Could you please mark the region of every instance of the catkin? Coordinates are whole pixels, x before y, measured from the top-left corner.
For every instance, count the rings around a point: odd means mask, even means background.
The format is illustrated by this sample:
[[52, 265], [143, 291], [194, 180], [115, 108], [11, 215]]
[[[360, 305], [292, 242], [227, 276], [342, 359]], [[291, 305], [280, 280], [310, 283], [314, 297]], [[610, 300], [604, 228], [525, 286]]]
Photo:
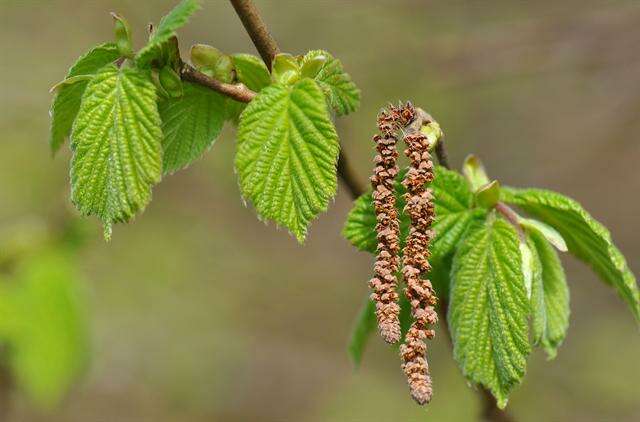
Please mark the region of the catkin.
[[406, 284], [405, 293], [409, 301], [414, 321], [406, 334], [404, 343], [400, 348], [400, 354], [403, 362], [402, 369], [406, 374], [412, 397], [421, 405], [431, 401], [432, 387], [426, 355], [426, 339], [434, 338], [435, 332], [427, 327], [436, 323], [438, 318], [434, 307], [438, 301], [431, 283], [428, 279], [423, 279], [422, 275], [430, 270], [428, 246], [435, 234], [431, 228], [435, 215], [432, 191], [424, 186], [433, 180], [433, 163], [428, 149], [429, 143], [426, 136], [418, 130], [406, 133], [403, 139], [407, 146], [405, 153], [410, 161], [410, 166], [402, 183], [407, 188], [405, 211], [412, 222], [403, 253], [403, 265], [402, 272]]
[[381, 111], [378, 117], [378, 127], [380, 134], [373, 137], [378, 154], [374, 158], [375, 167], [371, 178], [373, 202], [377, 221], [376, 228], [378, 244], [376, 261], [374, 265], [374, 277], [369, 281], [369, 285], [372, 290], [371, 299], [376, 304], [376, 315], [381, 336], [387, 343], [395, 343], [399, 341], [401, 333], [399, 318], [399, 311], [396, 274], [399, 266], [398, 254], [399, 250], [399, 224], [396, 206], [394, 180], [398, 172], [396, 162], [398, 155], [396, 148], [397, 139], [395, 133], [398, 129], [399, 115], [395, 108]]

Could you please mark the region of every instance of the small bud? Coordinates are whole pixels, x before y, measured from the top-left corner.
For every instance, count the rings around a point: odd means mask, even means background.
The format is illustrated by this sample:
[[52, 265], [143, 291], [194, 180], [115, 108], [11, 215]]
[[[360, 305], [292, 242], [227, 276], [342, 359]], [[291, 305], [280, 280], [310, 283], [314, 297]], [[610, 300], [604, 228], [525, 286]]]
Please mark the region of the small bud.
[[219, 58], [215, 66], [214, 71], [214, 77], [219, 80], [223, 82], [228, 83], [232, 82], [234, 77], [234, 70], [235, 70], [232, 58], [226, 54], [222, 54]]
[[190, 52], [190, 58], [193, 65], [199, 70], [203, 68], [215, 69], [219, 59], [223, 54], [220, 50], [212, 46], [204, 44], [196, 44], [191, 47]]
[[131, 34], [130, 27], [127, 21], [122, 17], [112, 11], [111, 16], [113, 17], [115, 26], [115, 34], [116, 44], [118, 48], [120, 54], [124, 57], [133, 58], [134, 56], [131, 38]]
[[180, 98], [183, 94], [183, 89], [182, 82], [179, 75], [168, 65], [162, 68], [159, 72], [158, 77], [160, 84], [164, 90], [170, 97], [175, 98]]
[[481, 187], [485, 185], [490, 181], [483, 165], [477, 156], [473, 155], [469, 155], [465, 160], [462, 168], [462, 172], [469, 182], [473, 191], [477, 191]]
[[490, 209], [494, 207], [500, 199], [500, 183], [496, 180], [491, 182], [484, 185], [478, 189], [475, 194], [476, 203], [480, 206], [486, 208]]

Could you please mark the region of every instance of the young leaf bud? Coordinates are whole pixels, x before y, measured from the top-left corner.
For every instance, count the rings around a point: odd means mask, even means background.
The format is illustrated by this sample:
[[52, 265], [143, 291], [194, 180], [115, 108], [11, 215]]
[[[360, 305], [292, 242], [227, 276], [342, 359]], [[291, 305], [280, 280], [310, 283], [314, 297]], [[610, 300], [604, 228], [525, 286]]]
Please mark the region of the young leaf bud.
[[272, 78], [274, 82], [286, 85], [292, 85], [300, 79], [301, 73], [298, 61], [295, 57], [289, 54], [278, 54], [274, 59], [272, 66]]
[[129, 58], [133, 58], [134, 54], [132, 45], [130, 27], [127, 21], [122, 17], [112, 11], [111, 16], [113, 17], [115, 26], [115, 36], [116, 44], [118, 48], [120, 54], [124, 57]]
[[167, 65], [162, 68], [159, 72], [158, 76], [160, 84], [164, 90], [170, 97], [175, 98], [180, 98], [183, 94], [183, 89], [182, 82], [179, 75], [171, 68], [171, 66]]

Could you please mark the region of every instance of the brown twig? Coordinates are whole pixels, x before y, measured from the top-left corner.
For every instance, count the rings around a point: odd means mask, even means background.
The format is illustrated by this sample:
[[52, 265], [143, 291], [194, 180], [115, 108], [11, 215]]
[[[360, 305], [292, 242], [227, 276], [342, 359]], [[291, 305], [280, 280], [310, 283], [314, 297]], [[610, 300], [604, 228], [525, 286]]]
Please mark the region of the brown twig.
[[207, 87], [232, 98], [240, 102], [247, 103], [251, 101], [257, 94], [242, 83], [234, 84], [230, 84], [224, 83], [201, 72], [200, 72], [190, 65], [186, 63], [182, 65], [181, 72], [181, 78], [184, 80], [199, 84]]
[[446, 151], [445, 144], [444, 136], [443, 134], [437, 143], [435, 149], [435, 153], [439, 164], [443, 167], [447, 169], [451, 169], [448, 159], [448, 155]]
[[275, 56], [280, 52], [277, 44], [269, 32], [257, 9], [251, 0], [230, 0], [230, 1], [243, 24], [253, 43], [269, 69]]

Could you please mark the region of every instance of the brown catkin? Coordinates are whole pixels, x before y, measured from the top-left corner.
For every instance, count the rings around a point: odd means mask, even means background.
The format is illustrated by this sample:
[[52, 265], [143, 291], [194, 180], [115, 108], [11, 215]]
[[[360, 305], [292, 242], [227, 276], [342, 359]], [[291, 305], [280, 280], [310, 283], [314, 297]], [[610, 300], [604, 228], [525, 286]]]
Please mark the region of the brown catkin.
[[376, 261], [374, 265], [374, 277], [369, 281], [369, 285], [372, 290], [371, 299], [376, 304], [376, 315], [381, 336], [387, 343], [395, 343], [399, 341], [401, 335], [396, 273], [399, 267], [398, 255], [400, 246], [399, 239], [400, 235], [394, 184], [398, 169], [396, 162], [398, 155], [396, 148], [397, 138], [395, 134], [399, 128], [402, 117], [400, 112], [393, 106], [386, 110], [382, 110], [378, 116], [378, 128], [381, 134], [373, 136], [373, 140], [376, 145], [377, 154], [374, 159], [375, 166], [371, 178], [373, 202], [377, 221], [376, 228], [378, 244]]
[[402, 183], [407, 189], [405, 211], [412, 222], [403, 253], [403, 265], [402, 272], [406, 284], [405, 293], [410, 303], [414, 321], [406, 335], [404, 343], [399, 350], [403, 362], [402, 367], [407, 377], [412, 397], [420, 404], [428, 403], [432, 395], [432, 387], [426, 355], [426, 339], [434, 338], [435, 332], [427, 326], [436, 324], [438, 318], [434, 307], [438, 301], [429, 279], [423, 279], [422, 275], [430, 270], [428, 246], [434, 235], [431, 226], [435, 216], [433, 198], [433, 192], [424, 185], [434, 180], [433, 164], [429, 150], [429, 142], [426, 136], [418, 130], [405, 133], [404, 140], [407, 146], [405, 153], [411, 163]]

